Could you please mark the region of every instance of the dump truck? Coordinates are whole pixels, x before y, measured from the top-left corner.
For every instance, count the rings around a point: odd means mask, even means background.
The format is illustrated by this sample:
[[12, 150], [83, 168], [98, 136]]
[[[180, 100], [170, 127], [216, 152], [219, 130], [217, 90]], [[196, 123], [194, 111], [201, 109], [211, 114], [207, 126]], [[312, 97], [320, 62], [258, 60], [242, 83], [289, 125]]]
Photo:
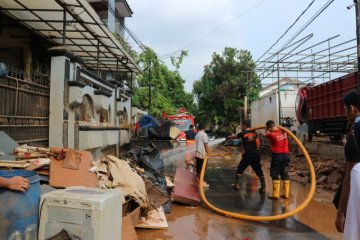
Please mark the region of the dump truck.
[[312, 137], [315, 135], [323, 134], [329, 136], [334, 140], [338, 140], [342, 138], [346, 132], [347, 126], [347, 121], [344, 112], [342, 98], [347, 91], [357, 88], [357, 72], [355, 72], [315, 86], [309, 86], [299, 89], [296, 104], [296, 116], [300, 124], [308, 124], [308, 140], [311, 141]]

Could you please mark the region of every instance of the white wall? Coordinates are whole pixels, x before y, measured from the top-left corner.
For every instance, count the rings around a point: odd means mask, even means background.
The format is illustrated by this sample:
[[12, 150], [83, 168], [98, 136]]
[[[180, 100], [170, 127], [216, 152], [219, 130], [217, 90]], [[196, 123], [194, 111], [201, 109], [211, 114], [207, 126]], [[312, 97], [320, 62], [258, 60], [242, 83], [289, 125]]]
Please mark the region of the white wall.
[[[118, 146], [129, 142], [130, 138], [128, 130], [120, 130], [116, 128], [117, 111], [122, 110], [126, 107], [129, 124], [131, 120], [131, 98], [124, 102], [116, 102], [115, 95], [115, 88], [107, 85], [95, 78], [81, 71], [81, 80], [86, 81], [87, 85], [83, 87], [73, 85], [68, 87], [69, 94], [63, 94], [66, 90], [64, 82], [65, 60], [70, 58], [63, 56], [53, 56], [51, 59], [51, 77], [50, 112], [49, 145], [52, 147], [63, 147], [63, 139], [67, 140], [67, 147], [72, 148], [77, 148], [77, 144], [80, 150], [88, 150], [92, 152], [94, 159], [99, 159], [102, 155], [102, 150], [116, 147], [118, 153]], [[94, 121], [77, 121], [75, 112], [79, 110], [79, 104], [83, 103], [83, 98], [86, 94], [91, 99], [93, 104]], [[111, 110], [108, 122], [100, 123], [100, 112], [104, 111], [108, 111], [109, 107]], [[102, 95], [95, 95], [96, 85], [112, 93], [110, 97]], [[64, 96], [68, 96], [68, 100], [69, 106], [66, 107], [68, 117], [64, 119], [63, 115], [64, 109]], [[70, 71], [70, 77], [69, 81], [74, 81], [75, 72], [73, 67], [75, 63], [71, 62]], [[79, 130], [79, 142], [74, 142], [77, 140], [75, 126], [77, 124], [84, 129]], [[66, 121], [68, 128], [65, 134], [63, 126]], [[121, 109], [116, 108], [121, 106]]]
[[[264, 126], [267, 120], [273, 120], [278, 125], [279, 119], [278, 95], [276, 90], [262, 97], [258, 100], [253, 102], [251, 105], [251, 120], [252, 126]], [[288, 117], [293, 118], [294, 122], [294, 126], [290, 129], [297, 130], [298, 126], [298, 122], [296, 120], [295, 104], [297, 93], [297, 89], [289, 91], [280, 91], [281, 109], [281, 117], [284, 118]]]
[[275, 121], [276, 123], [278, 122], [277, 99], [277, 94], [271, 94], [251, 103], [251, 123], [253, 127], [260, 126], [264, 126], [266, 122], [266, 121], [271, 120], [270, 119]]

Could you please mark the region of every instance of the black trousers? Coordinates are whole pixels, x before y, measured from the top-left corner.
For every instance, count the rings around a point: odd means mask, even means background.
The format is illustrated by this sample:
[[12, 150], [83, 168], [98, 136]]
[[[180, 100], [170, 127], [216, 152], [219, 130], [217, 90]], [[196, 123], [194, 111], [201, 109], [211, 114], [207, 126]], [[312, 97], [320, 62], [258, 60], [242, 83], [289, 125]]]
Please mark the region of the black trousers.
[[251, 167], [255, 172], [258, 177], [263, 177], [264, 175], [260, 163], [261, 157], [259, 153], [245, 153], [237, 168], [236, 174], [242, 174], [250, 164]]
[[288, 170], [290, 161], [289, 155], [286, 153], [272, 153], [272, 156], [270, 170], [270, 175], [273, 180], [280, 180], [279, 175], [281, 178], [281, 180], [289, 180]]
[[196, 168], [197, 176], [200, 177], [201, 170], [203, 165], [204, 159], [196, 157], [195, 156], [196, 162]]

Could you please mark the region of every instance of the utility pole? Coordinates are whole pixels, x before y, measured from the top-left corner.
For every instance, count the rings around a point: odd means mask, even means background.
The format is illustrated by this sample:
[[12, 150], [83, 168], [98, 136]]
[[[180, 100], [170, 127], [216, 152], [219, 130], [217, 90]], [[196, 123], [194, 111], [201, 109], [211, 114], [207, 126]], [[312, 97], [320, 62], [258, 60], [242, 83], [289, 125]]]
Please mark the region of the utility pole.
[[[249, 85], [248, 88], [246, 91], [246, 95], [244, 97], [244, 120], [248, 120], [249, 119], [248, 116], [248, 91], [250, 91]], [[246, 80], [248, 84], [248, 72], [246, 69]]]
[[148, 73], [149, 77], [148, 81], [149, 80], [148, 84], [149, 86], [148, 85], [149, 97], [149, 104], [148, 113], [150, 116], [151, 112], [151, 62], [149, 59], [148, 68]]
[[358, 0], [354, 0], [355, 9], [356, 13], [356, 28], [357, 46], [357, 70], [358, 68], [357, 77], [357, 81], [358, 89], [360, 89], [360, 72], [359, 74], [360, 68], [360, 11], [360, 5], [359, 7], [360, 1]]
[[244, 120], [248, 120], [248, 113], [247, 115], [248, 111], [248, 96], [244, 96]]
[[278, 109], [279, 107], [278, 112], [278, 125], [281, 125], [281, 104], [280, 87], [280, 80], [279, 63], [279, 58], [277, 54], [277, 74], [278, 82], [277, 86], [278, 94]]

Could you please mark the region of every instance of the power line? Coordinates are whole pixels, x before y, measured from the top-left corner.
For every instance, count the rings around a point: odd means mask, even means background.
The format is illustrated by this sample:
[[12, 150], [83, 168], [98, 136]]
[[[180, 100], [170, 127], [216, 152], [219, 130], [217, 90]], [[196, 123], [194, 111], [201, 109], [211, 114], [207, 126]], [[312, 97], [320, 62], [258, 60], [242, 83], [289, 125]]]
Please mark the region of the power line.
[[218, 30], [242, 16], [259, 6], [267, 0], [261, 0], [261, 1], [255, 4], [243, 12], [239, 14], [233, 18], [226, 22], [216, 27], [210, 31], [202, 35], [196, 39], [192, 41], [183, 47], [171, 53], [160, 56], [160, 58], [164, 58], [169, 57], [179, 52], [180, 52], [190, 46], [199, 41], [205, 37]]
[[139, 47], [144, 51], [146, 51], [146, 47], [136, 35], [135, 33], [124, 24], [121, 24], [121, 26], [128, 34]]
[[[318, 12], [313, 16], [311, 18], [307, 23], [303, 26], [287, 41], [277, 52], [281, 52], [282, 51], [295, 39], [318, 17], [335, 1], [333, 0], [329, 0], [328, 2], [324, 4]], [[273, 59], [276, 55], [277, 54], [273, 54], [273, 55], [268, 57], [265, 61]], [[284, 57], [286, 57], [285, 55]]]
[[298, 32], [293, 35], [293, 37], [289, 39], [278, 52], [280, 51], [290, 43], [302, 32], [319, 16], [335, 1], [333, 0], [329, 0], [312, 18], [299, 30], [298, 31]]
[[[318, 17], [334, 2], [334, 0], [330, 0], [322, 6], [311, 18], [308, 22], [297, 31], [281, 48], [274, 54], [273, 54], [264, 60], [263, 62], [271, 61], [277, 54], [287, 48], [288, 48], [288, 45], [297, 38], [300, 34], [301, 33]], [[280, 61], [287, 58], [287, 56], [286, 55], [279, 59]], [[264, 72], [260, 74], [265, 74], [265, 70]], [[275, 64], [271, 65], [274, 66], [274, 65]]]
[[316, 0], [313, 0], [307, 7], [297, 18], [285, 32], [281, 35], [271, 47], [256, 60], [256, 62], [257, 62], [264, 56], [279, 42], [288, 32], [298, 21], [306, 12], [312, 5], [315, 1]]

